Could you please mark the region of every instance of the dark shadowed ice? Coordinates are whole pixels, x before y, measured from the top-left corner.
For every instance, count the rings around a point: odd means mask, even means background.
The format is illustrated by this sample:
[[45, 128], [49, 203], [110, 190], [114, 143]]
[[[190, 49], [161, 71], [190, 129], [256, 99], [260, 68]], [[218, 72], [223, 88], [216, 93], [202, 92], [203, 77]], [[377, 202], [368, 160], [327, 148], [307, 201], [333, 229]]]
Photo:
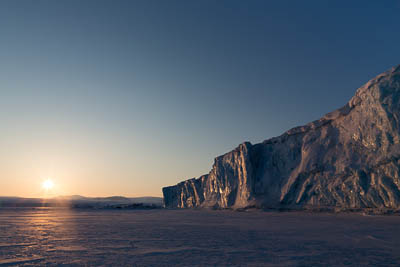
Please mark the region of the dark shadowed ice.
[[47, 209], [0, 209], [0, 265], [34, 266], [38, 265], [99, 266], [222, 266], [229, 265], [252, 266], [306, 266], [349, 265], [395, 266], [400, 264], [400, 216], [365, 216], [354, 214], [318, 214], [291, 212], [284, 213], [255, 211], [247, 212], [191, 210], [78, 210], [49, 208]]

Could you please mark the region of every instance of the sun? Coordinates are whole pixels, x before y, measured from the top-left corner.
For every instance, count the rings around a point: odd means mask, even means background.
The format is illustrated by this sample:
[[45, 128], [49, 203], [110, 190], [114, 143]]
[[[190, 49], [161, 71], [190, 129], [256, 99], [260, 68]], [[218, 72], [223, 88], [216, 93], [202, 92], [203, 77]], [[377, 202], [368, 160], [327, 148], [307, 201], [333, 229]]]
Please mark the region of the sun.
[[51, 190], [54, 186], [54, 182], [50, 179], [48, 179], [46, 180], [42, 183], [43, 190], [44, 189], [47, 191]]

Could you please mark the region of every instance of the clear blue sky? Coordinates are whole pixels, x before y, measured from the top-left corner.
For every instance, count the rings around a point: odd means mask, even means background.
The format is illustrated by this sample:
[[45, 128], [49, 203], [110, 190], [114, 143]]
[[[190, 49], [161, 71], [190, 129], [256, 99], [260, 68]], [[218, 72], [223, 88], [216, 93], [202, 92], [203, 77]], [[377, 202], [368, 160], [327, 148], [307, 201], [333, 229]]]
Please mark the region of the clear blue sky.
[[174, 184], [182, 180], [208, 173], [214, 157], [229, 151], [245, 140], [256, 143], [280, 134], [292, 127], [304, 124], [344, 105], [351, 97], [357, 88], [374, 76], [400, 63], [400, 1], [163, 1], [111, 1], [91, 0], [40, 1], [2, 0], [0, 4], [0, 195], [38, 196], [44, 193], [40, 186], [43, 179], [51, 178], [57, 186], [52, 194], [79, 194], [93, 196], [116, 195], [137, 196], [148, 195], [161, 196], [161, 187]]

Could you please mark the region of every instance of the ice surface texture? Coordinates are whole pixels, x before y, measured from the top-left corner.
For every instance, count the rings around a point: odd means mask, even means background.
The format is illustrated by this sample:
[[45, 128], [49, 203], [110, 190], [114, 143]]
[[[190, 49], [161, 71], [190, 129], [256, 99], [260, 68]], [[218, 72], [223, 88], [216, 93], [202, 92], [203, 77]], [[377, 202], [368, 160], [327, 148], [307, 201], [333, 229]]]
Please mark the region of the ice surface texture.
[[163, 188], [165, 206], [171, 208], [206, 207], [229, 208], [241, 208], [250, 206], [265, 207], [289, 207], [293, 208], [312, 207], [367, 208], [387, 208], [396, 209], [400, 207], [400, 67], [399, 65], [373, 79], [357, 90], [355, 96], [343, 107], [309, 124], [291, 129], [282, 135], [254, 145], [246, 142], [227, 154], [217, 157], [209, 174], [182, 182], [177, 185]]
[[0, 266], [187, 266], [339, 266], [343, 265], [370, 266], [400, 266], [400, 216], [363, 216], [355, 214], [335, 214], [288, 212], [283, 213], [255, 211], [248, 212], [193, 210], [150, 210], [146, 211], [116, 210], [84, 210], [53, 208], [49, 209], [0, 209]]

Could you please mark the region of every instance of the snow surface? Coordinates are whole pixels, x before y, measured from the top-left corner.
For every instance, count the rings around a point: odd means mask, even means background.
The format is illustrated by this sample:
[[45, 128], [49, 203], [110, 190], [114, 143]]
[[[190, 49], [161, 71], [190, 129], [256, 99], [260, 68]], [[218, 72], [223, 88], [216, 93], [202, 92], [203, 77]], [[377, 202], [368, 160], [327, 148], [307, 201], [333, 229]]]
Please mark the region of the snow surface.
[[365, 216], [354, 214], [344, 214], [248, 211], [248, 212], [197, 210], [79, 210], [54, 208], [5, 208], [0, 210], [0, 266], [16, 265], [21, 266], [63, 265], [74, 266], [88, 265], [93, 266], [222, 266], [230, 265], [261, 266], [269, 265], [280, 266], [305, 266], [348, 265], [395, 266], [400, 264], [400, 216]]

